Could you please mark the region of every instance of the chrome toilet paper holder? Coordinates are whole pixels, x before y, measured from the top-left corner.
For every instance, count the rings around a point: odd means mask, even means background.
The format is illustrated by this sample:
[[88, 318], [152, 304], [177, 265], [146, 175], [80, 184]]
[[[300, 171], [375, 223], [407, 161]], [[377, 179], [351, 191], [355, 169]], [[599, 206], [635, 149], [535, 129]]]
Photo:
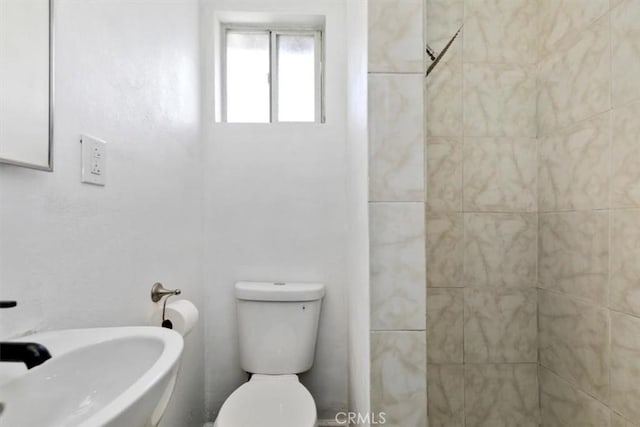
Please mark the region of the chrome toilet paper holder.
[[173, 329], [173, 325], [171, 321], [165, 318], [166, 306], [168, 299], [173, 296], [179, 295], [181, 294], [181, 290], [177, 288], [172, 290], [164, 288], [164, 287], [161, 283], [157, 282], [152, 286], [151, 291], [151, 300], [155, 303], [159, 302], [165, 297], [163, 304], [162, 315], [162, 322], [161, 326], [169, 329]]
[[164, 288], [164, 287], [161, 283], [157, 282], [152, 286], [151, 291], [151, 300], [156, 303], [160, 301], [163, 297], [167, 296], [169, 297], [182, 294], [180, 289], [174, 289], [172, 290]]

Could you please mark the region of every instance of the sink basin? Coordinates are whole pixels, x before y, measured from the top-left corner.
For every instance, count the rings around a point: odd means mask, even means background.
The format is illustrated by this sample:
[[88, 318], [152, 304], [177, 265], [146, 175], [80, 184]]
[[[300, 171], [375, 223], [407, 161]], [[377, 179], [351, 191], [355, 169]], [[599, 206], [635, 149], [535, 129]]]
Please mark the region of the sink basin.
[[[21, 365], [10, 369], [20, 369], [0, 386], [0, 403], [3, 407], [0, 417], [0, 426], [102, 427], [145, 427], [157, 425], [165, 409], [174, 387], [183, 347], [183, 337], [170, 329], [154, 327], [121, 327], [54, 331], [36, 334], [14, 340], [42, 343], [50, 352], [53, 358], [28, 371]], [[7, 365], [16, 365], [1, 363], [0, 372]]]

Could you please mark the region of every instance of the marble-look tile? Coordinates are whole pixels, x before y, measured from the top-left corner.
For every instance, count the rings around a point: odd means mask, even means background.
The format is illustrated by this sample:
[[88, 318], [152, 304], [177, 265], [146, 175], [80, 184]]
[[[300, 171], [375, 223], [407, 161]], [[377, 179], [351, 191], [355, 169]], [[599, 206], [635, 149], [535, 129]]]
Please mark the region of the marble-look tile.
[[607, 401], [609, 394], [609, 314], [608, 310], [576, 301], [557, 293], [539, 290], [539, 348], [540, 364], [549, 369], [587, 393], [603, 401]]
[[[464, 16], [464, 0], [426, 0], [426, 40], [429, 45], [436, 53], [440, 53], [459, 29], [462, 25]], [[441, 60], [448, 62], [455, 61], [460, 62], [462, 50], [461, 47], [462, 43], [458, 42], [453, 44]], [[462, 40], [462, 34], [458, 36], [458, 40]]]
[[427, 340], [429, 344], [427, 350], [427, 358], [429, 363], [463, 363], [463, 321], [464, 299], [463, 288], [429, 288], [427, 292]]
[[464, 427], [464, 365], [460, 364], [447, 365], [429, 364], [427, 368], [428, 388], [428, 407], [429, 427]]
[[425, 427], [427, 422], [426, 405], [426, 361], [425, 348], [426, 344], [424, 332], [373, 332], [371, 336], [371, 404], [373, 412], [386, 412], [386, 426], [401, 427]]
[[424, 153], [422, 75], [381, 75], [371, 74], [369, 78], [369, 133], [370, 137], [369, 172], [370, 201], [424, 201]]
[[537, 51], [536, 47], [537, 33], [537, 2], [528, 0], [465, 0], [464, 62], [505, 63], [532, 64], [537, 63]]
[[539, 58], [543, 59], [553, 52], [565, 50], [580, 37], [580, 33], [609, 10], [609, 0], [538, 0], [539, 22], [538, 38], [539, 42]]
[[539, 371], [541, 410], [542, 425], [546, 427], [607, 427], [609, 423], [609, 408], [601, 402], [576, 388], [569, 383], [550, 371], [541, 367]]
[[422, 0], [368, 0], [369, 26], [369, 72], [409, 72], [424, 73], [424, 67], [423, 24], [424, 20]]
[[[640, 425], [640, 424], [635, 424], [628, 420], [613, 412], [611, 412], [611, 427], [639, 427]], [[640, 420], [637, 421], [640, 422]]]
[[[462, 49], [462, 38], [460, 34], [453, 43], [439, 63], [426, 80], [425, 104], [426, 108], [426, 130], [428, 136], [441, 137], [461, 137], [463, 120], [462, 104], [463, 96]], [[427, 15], [426, 34], [427, 42], [436, 54], [440, 53], [462, 24], [464, 9], [464, 0], [426, 0], [426, 11]], [[427, 56], [426, 61], [429, 66], [432, 62]], [[427, 141], [432, 143], [432, 138]]]
[[[428, 136], [449, 136], [462, 137], [463, 131], [463, 67], [461, 61], [440, 62], [426, 79], [425, 103], [426, 107], [426, 126]], [[456, 39], [451, 49], [459, 49], [460, 39]]]
[[463, 168], [462, 142], [461, 138], [447, 137], [432, 137], [427, 140], [427, 198], [426, 202], [428, 211], [441, 211], [458, 212], [462, 211]]
[[370, 207], [371, 287], [371, 326], [373, 330], [416, 329], [424, 329], [426, 312], [425, 293], [425, 238], [424, 203], [371, 203]]
[[465, 415], [467, 427], [537, 427], [539, 423], [537, 364], [482, 364], [478, 365], [470, 364], [465, 365]]
[[462, 213], [427, 213], [426, 225], [427, 275], [427, 287], [462, 287], [464, 246], [464, 221]]
[[464, 282], [465, 286], [502, 287], [530, 287], [535, 286], [536, 280], [537, 248], [537, 221], [536, 214], [490, 214], [470, 213], [465, 215]]
[[609, 216], [608, 211], [585, 211], [577, 212], [539, 214], [539, 283], [540, 287], [561, 292], [592, 301], [598, 305], [607, 306], [608, 293], [609, 233]]
[[640, 115], [640, 103], [633, 104], [613, 110], [612, 142], [611, 146], [612, 154], [611, 204], [613, 208], [640, 207], [640, 143], [640, 123], [638, 119]]
[[622, 415], [631, 420], [640, 420], [640, 374], [640, 318], [635, 317], [615, 312], [611, 312], [611, 401], [611, 407]]
[[536, 72], [534, 66], [509, 64], [464, 64], [464, 128], [465, 136], [515, 136], [535, 138], [537, 134], [536, 123]]
[[610, 263], [611, 267], [610, 280], [610, 307], [620, 311], [631, 313], [640, 317], [640, 210], [620, 211], [616, 210], [611, 212], [611, 254]]
[[607, 209], [609, 201], [609, 181], [610, 113], [607, 112], [539, 139], [539, 152], [538, 173], [539, 187], [538, 194], [540, 211]]
[[475, 211], [530, 212], [536, 211], [537, 207], [536, 192], [537, 158], [536, 139], [530, 138], [465, 138], [464, 149], [464, 211]]
[[504, 289], [465, 289], [464, 300], [464, 362], [469, 363], [489, 363], [508, 362], [513, 363], [530, 362], [537, 363], [537, 291], [533, 289], [518, 290]]
[[548, 135], [557, 129], [565, 127], [599, 113], [609, 110], [611, 105], [610, 92], [610, 51], [609, 16], [605, 15], [582, 32], [573, 45], [566, 50], [555, 52], [540, 62], [538, 69], [538, 105], [537, 112], [539, 135]]
[[640, 71], [640, 3], [636, 0], [624, 0], [616, 7], [612, 9], [611, 14], [612, 77], [612, 102], [614, 106], [619, 106], [635, 100], [640, 99], [640, 82], [638, 78]]

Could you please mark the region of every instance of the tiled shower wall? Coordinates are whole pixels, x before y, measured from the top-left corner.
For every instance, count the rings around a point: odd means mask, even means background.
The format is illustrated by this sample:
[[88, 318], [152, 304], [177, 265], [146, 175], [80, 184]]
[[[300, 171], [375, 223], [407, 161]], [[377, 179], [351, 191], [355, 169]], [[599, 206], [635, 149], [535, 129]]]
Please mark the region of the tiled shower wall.
[[[388, 426], [426, 426], [425, 363], [428, 371], [428, 417], [430, 426], [467, 426], [640, 427], [640, 245], [640, 14], [640, 0], [425, 0], [370, 0], [370, 175], [372, 330], [372, 409], [387, 411]], [[426, 28], [425, 39], [438, 53], [464, 21], [465, 29], [427, 81], [425, 98], [422, 94], [422, 28]], [[423, 100], [426, 112], [426, 129], [422, 126]], [[424, 284], [429, 295], [425, 306]]]
[[594, 0], [572, 1], [543, 0], [540, 9], [540, 51], [538, 104], [539, 148], [539, 329], [542, 424], [549, 427], [636, 427], [640, 426], [640, 55], [640, 0]]
[[439, 52], [464, 22], [464, 30], [441, 62], [427, 79], [427, 266], [428, 409], [430, 426], [505, 427], [539, 425], [537, 368], [537, 273], [536, 64], [537, 2], [530, 0], [427, 0], [427, 42]]
[[424, 14], [423, 0], [369, 0], [369, 169], [370, 193], [371, 337], [371, 407], [374, 412], [382, 411], [386, 413], [386, 426], [426, 426], [426, 405], [425, 230], [424, 122], [423, 103], [424, 44], [423, 40]]

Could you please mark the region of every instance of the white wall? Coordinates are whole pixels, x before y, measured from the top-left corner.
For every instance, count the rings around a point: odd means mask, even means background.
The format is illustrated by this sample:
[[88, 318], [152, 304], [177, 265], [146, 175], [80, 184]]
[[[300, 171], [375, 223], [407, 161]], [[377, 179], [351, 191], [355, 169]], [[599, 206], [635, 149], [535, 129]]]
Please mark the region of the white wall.
[[[192, 0], [56, 0], [56, 101], [54, 174], [0, 165], [0, 299], [18, 299], [20, 307], [0, 312], [0, 338], [51, 329], [145, 324], [153, 306], [147, 297], [151, 284], [159, 280], [177, 287], [200, 308], [203, 322], [188, 338], [178, 385], [162, 424], [167, 427], [201, 426], [203, 403], [211, 420], [224, 400], [246, 378], [237, 361], [233, 283], [239, 279], [321, 281], [329, 287], [323, 308], [316, 362], [312, 371], [301, 378], [315, 396], [321, 417], [330, 417], [350, 404], [365, 413], [368, 409], [368, 328], [366, 210], [366, 97], [366, 80], [357, 74], [347, 85], [347, 71], [359, 73], [367, 57], [347, 58], [346, 36], [364, 31], [363, 1], [350, 10], [359, 22], [347, 32], [346, 3], [341, 0], [218, 1]], [[209, 79], [200, 87], [200, 75], [213, 76], [210, 20], [215, 9], [327, 15], [327, 123], [267, 126], [213, 124], [213, 87]], [[104, 188], [80, 184], [80, 133], [87, 133], [108, 141], [108, 184]], [[349, 43], [350, 54], [366, 48], [366, 39]], [[347, 116], [352, 122], [347, 144]]]
[[[198, 5], [196, 0], [56, 0], [56, 92], [54, 173], [46, 173], [0, 164], [0, 299], [18, 299], [18, 308], [0, 311], [0, 338], [37, 330], [145, 324], [152, 308], [148, 293], [155, 280], [177, 287], [203, 311], [201, 239], [202, 219], [199, 123]], [[200, 328], [189, 335], [177, 388], [162, 425], [168, 427], [202, 426], [203, 352]], [[80, 133], [89, 133], [108, 141], [107, 187], [101, 188], [80, 183]]]
[[348, 166], [347, 177], [348, 222], [349, 226], [348, 263], [348, 294], [349, 308], [348, 315], [349, 347], [349, 410], [365, 415], [370, 412], [370, 346], [369, 341], [370, 319], [369, 278], [368, 199], [368, 146], [367, 75], [368, 67], [367, 44], [367, 0], [348, 0], [347, 7], [348, 90], [347, 159]]
[[245, 125], [214, 123], [213, 81], [205, 80], [206, 94], [203, 102], [206, 156], [205, 235], [205, 296], [207, 305], [205, 338], [206, 392], [209, 415], [212, 420], [227, 396], [247, 378], [238, 364], [233, 283], [238, 280], [318, 281], [326, 284], [327, 288], [321, 319], [315, 366], [302, 379], [314, 396], [321, 416], [333, 417], [336, 411], [346, 409], [348, 400], [347, 355], [347, 248], [348, 244], [346, 190], [346, 94], [345, 5], [343, 0], [257, 0], [249, 1], [227, 0], [203, 2], [202, 27], [204, 60], [208, 61], [202, 75], [213, 76], [214, 41], [213, 16], [215, 11], [246, 11], [326, 15], [326, 124]]

